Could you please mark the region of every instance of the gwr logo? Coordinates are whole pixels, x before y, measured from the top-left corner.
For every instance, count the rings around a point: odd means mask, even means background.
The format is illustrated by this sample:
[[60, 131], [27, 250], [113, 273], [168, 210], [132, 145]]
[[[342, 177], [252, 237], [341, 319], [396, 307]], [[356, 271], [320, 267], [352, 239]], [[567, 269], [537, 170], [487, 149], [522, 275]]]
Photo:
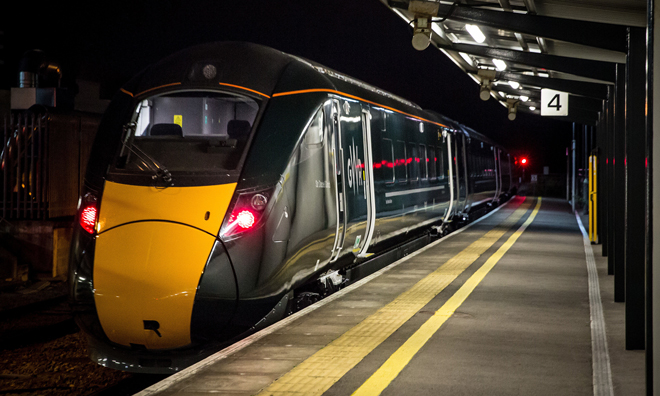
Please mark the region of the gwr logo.
[[[349, 157], [347, 161], [347, 178], [349, 188], [353, 189], [355, 195], [357, 195], [357, 188], [363, 186], [364, 182], [364, 165], [362, 161], [358, 155], [359, 151], [352, 137], [352, 143], [349, 149]], [[366, 189], [364, 192], [366, 200]], [[356, 188], [353, 187], [355, 182]]]

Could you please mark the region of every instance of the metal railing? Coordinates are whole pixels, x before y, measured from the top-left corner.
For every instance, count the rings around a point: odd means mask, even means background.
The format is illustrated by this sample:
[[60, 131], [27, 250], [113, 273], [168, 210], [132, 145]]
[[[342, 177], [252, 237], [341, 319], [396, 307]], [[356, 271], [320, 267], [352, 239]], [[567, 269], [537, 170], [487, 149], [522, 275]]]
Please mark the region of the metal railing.
[[46, 114], [24, 113], [13, 113], [4, 117], [3, 130], [3, 143], [0, 158], [2, 193], [0, 204], [2, 217], [6, 219], [31, 219], [40, 220], [48, 218], [49, 201], [48, 196], [48, 185], [49, 181], [48, 172], [48, 119]]

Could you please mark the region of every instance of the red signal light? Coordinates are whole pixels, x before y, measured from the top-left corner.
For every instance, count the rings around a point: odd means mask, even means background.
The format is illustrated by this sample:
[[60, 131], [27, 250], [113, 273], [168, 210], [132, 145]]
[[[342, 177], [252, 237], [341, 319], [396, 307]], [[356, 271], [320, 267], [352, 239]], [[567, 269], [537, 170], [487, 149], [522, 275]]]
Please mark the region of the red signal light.
[[521, 164], [524, 165], [528, 164], [527, 163], [527, 159], [526, 158], [522, 158], [521, 160]]

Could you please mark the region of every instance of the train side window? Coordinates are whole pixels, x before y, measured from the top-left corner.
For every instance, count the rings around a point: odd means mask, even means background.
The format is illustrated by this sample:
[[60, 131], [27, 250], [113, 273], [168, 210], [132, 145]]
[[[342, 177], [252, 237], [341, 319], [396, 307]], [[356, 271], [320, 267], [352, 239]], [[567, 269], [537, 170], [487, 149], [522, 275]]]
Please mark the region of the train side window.
[[408, 175], [406, 163], [406, 151], [405, 142], [398, 140], [394, 148], [395, 162], [394, 160], [395, 177], [398, 182], [407, 182], [408, 178]]
[[427, 180], [428, 178], [428, 165], [429, 159], [428, 159], [426, 146], [424, 144], [420, 144], [419, 146], [419, 150], [421, 178], [423, 180]]
[[374, 167], [381, 169], [381, 174], [384, 181], [388, 184], [393, 184], [395, 181], [395, 164], [394, 147], [391, 139], [383, 139], [381, 144], [381, 148], [382, 160], [380, 163], [375, 163]]
[[419, 161], [420, 161], [417, 144], [413, 143], [408, 143], [408, 157], [406, 161], [408, 169], [409, 180], [412, 182], [417, 182], [419, 179]]
[[436, 150], [433, 146], [429, 146], [427, 151], [428, 155], [429, 158], [427, 158], [428, 164], [428, 170], [429, 174], [428, 176], [430, 180], [435, 180], [437, 176], [436, 170], [438, 158], [437, 157]]
[[442, 148], [443, 147], [436, 147], [437, 167], [438, 165], [437, 172], [438, 178], [442, 180], [446, 177], [445, 169], [444, 164], [444, 154]]

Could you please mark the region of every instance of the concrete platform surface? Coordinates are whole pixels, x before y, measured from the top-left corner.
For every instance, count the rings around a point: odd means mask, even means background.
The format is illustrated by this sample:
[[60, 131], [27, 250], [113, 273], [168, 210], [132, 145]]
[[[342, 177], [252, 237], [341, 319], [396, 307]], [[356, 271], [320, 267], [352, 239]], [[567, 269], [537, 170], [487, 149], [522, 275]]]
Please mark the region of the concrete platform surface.
[[[139, 395], [372, 395], [594, 395], [594, 380], [590, 300], [584, 240], [575, 217], [566, 201], [516, 197], [497, 211], [457, 233], [429, 245], [356, 284], [143, 391]], [[600, 284], [611, 371], [611, 388], [616, 395], [644, 395], [644, 351], [625, 351], [623, 344], [623, 305], [613, 303], [612, 282], [599, 246], [595, 246], [596, 267]], [[599, 356], [596, 367], [604, 367]]]

